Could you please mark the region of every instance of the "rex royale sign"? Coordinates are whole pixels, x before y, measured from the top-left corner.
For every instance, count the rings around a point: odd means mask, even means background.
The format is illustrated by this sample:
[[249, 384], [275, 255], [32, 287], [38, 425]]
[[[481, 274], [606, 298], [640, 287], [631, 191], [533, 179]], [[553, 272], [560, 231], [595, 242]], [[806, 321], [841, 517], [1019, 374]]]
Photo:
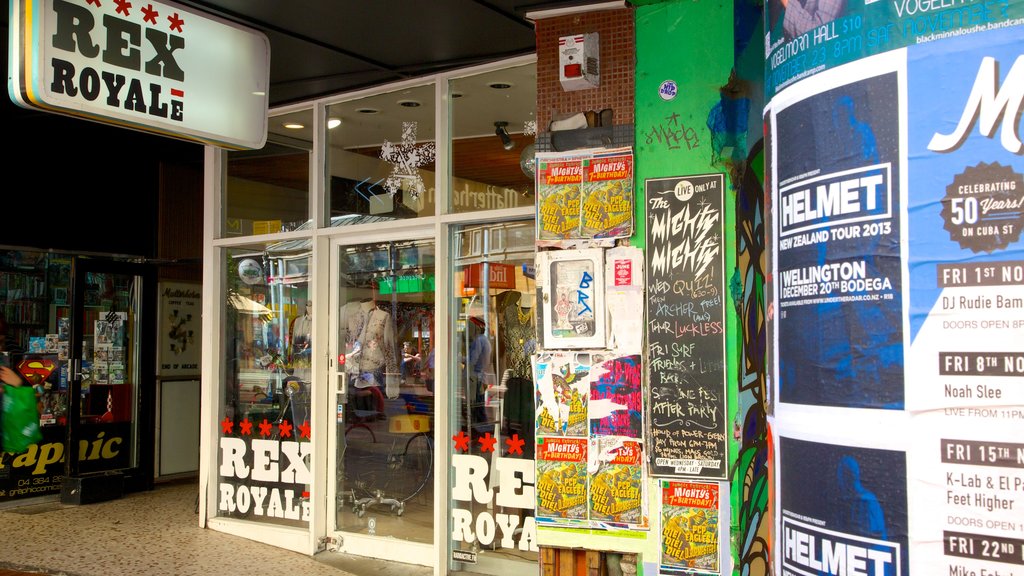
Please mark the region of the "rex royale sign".
[[43, 110], [229, 148], [261, 148], [265, 142], [270, 49], [266, 35], [179, 5], [147, 0], [11, 0], [9, 88], [11, 99], [23, 107]]

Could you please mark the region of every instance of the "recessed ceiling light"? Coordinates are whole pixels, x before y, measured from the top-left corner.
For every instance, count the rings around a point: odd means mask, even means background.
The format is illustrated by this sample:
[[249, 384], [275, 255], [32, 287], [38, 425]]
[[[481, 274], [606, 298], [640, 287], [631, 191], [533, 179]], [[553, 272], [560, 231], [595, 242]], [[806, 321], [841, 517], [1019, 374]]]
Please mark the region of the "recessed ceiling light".
[[360, 108], [356, 110], [357, 113], [370, 115], [373, 114], [377, 114], [379, 113], [379, 109], [369, 108]]
[[493, 82], [488, 84], [490, 88], [498, 90], [503, 90], [511, 88], [511, 84], [503, 82]]
[[283, 126], [288, 129], [301, 129], [305, 128], [304, 124], [293, 122], [287, 122], [283, 124]]
[[341, 118], [332, 117], [327, 120], [327, 129], [333, 129], [340, 125], [342, 122]]
[[401, 100], [397, 103], [403, 107], [407, 107], [411, 108], [420, 107], [421, 103], [417, 101], [413, 100]]

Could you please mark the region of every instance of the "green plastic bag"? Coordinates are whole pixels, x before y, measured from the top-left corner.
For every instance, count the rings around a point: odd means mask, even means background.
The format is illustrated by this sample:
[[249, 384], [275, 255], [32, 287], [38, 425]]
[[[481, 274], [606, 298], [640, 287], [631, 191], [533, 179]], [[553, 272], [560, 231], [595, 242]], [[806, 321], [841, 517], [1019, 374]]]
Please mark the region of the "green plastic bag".
[[2, 414], [3, 450], [10, 453], [21, 453], [26, 451], [29, 446], [42, 440], [42, 435], [39, 424], [39, 418], [37, 402], [35, 391], [31, 386], [13, 386], [4, 384], [3, 405]]

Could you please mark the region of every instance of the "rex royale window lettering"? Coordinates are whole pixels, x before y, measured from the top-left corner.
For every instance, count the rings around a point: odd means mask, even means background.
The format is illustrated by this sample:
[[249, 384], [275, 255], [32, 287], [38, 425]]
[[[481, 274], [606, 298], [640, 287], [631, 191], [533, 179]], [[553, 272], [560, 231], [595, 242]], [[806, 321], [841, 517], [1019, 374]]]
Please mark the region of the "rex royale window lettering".
[[308, 522], [311, 512], [308, 492], [311, 476], [308, 464], [311, 452], [310, 442], [287, 441], [272, 439], [251, 439], [220, 437], [220, 463], [219, 470], [222, 480], [219, 484], [218, 510], [236, 517], [247, 517], [252, 516]]
[[173, 32], [181, 32], [185, 23], [178, 13], [162, 15], [151, 4], [135, 11], [129, 2], [121, 1], [115, 2], [119, 16], [108, 14], [97, 15], [87, 7], [60, 0], [54, 0], [52, 7], [56, 17], [56, 30], [51, 39], [52, 48], [80, 55], [90, 64], [83, 67], [81, 58], [77, 58], [79, 65], [55, 56], [51, 59], [52, 77], [50, 88], [52, 92], [90, 101], [102, 101], [108, 106], [181, 122], [184, 118], [184, 91], [179, 84], [185, 80], [185, 73], [176, 61], [176, 52], [185, 48], [185, 39]]

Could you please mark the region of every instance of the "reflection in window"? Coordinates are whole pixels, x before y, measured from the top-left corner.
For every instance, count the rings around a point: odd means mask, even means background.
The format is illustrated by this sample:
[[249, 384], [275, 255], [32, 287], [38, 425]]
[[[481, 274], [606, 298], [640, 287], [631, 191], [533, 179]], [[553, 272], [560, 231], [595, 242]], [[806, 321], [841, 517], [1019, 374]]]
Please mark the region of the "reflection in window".
[[453, 80], [450, 84], [452, 137], [451, 146], [451, 211], [456, 213], [530, 206], [534, 201], [534, 143], [537, 131], [535, 123], [536, 91], [536, 67], [533, 63]]
[[222, 355], [226, 359], [222, 381], [223, 407], [219, 419], [218, 459], [219, 481], [217, 503], [220, 516], [293, 526], [308, 526], [310, 510], [309, 494], [310, 436], [310, 327], [314, 303], [309, 298], [310, 254], [300, 241], [225, 250], [225, 311]]
[[331, 105], [327, 111], [329, 121], [328, 141], [326, 186], [328, 190], [329, 226], [340, 226], [435, 215], [435, 134], [434, 125], [435, 103], [433, 85], [425, 85]]
[[224, 192], [224, 220], [222, 235], [227, 236], [241, 236], [273, 233], [296, 229], [309, 220], [309, 167], [312, 138], [313, 115], [311, 109], [268, 118], [268, 136], [266, 145], [260, 150], [233, 151], [228, 154], [227, 177]]
[[433, 241], [404, 241], [350, 246], [340, 249], [338, 286], [340, 307], [337, 326], [346, 391], [338, 407], [337, 454], [339, 465], [335, 479], [338, 498], [336, 522], [339, 530], [427, 543], [433, 542], [434, 429], [435, 261]]
[[[533, 223], [511, 223], [494, 225], [461, 227], [454, 232], [452, 258], [455, 263], [451, 297], [453, 316], [451, 323], [451, 420], [448, 431], [453, 471], [450, 497], [453, 551], [477, 552], [478, 563], [471, 568], [475, 573], [492, 574], [522, 573], [533, 569], [524, 564], [537, 561], [536, 528], [533, 517], [535, 425], [531, 359], [537, 345], [537, 313], [534, 271]], [[494, 521], [511, 529], [497, 529], [491, 542], [481, 542], [475, 530], [489, 521], [482, 515], [490, 515]], [[485, 475], [485, 482], [469, 482], [470, 473]], [[482, 487], [492, 490], [491, 500], [486, 502], [486, 494], [473, 494]]]

